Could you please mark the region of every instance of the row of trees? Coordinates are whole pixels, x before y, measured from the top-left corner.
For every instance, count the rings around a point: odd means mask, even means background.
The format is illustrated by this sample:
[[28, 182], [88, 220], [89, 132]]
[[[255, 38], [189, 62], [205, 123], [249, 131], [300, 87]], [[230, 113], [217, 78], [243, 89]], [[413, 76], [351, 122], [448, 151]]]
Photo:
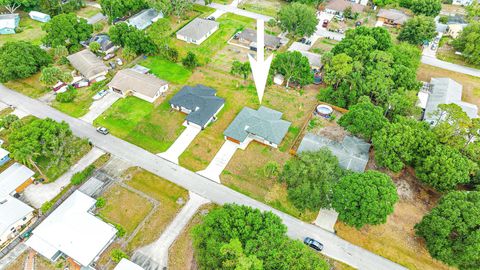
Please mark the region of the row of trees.
[[396, 3], [403, 7], [407, 8], [413, 11], [414, 15], [423, 15], [433, 17], [437, 16], [440, 12], [441, 8], [441, 0], [373, 0], [374, 5], [383, 6]]
[[0, 0], [0, 6], [2, 6], [11, 13], [15, 13], [18, 8], [22, 8], [26, 10], [38, 10], [44, 12], [53, 16], [63, 13], [69, 13], [79, 9], [84, 6], [83, 0], [71, 0], [64, 2], [61, 0]]
[[123, 16], [129, 16], [145, 8], [150, 7], [154, 8], [162, 13], [166, 16], [173, 15], [178, 17], [182, 17], [189, 11], [193, 9], [193, 2], [195, 1], [189, 0], [101, 0], [100, 3], [102, 10], [103, 14], [107, 15], [111, 23], [114, 19], [125, 17]]
[[297, 270], [329, 270], [329, 265], [313, 251], [300, 242], [289, 239], [286, 235], [286, 228], [279, 217], [270, 212], [265, 212], [245, 206], [227, 204], [222, 207], [214, 209], [203, 218], [203, 222], [195, 227], [193, 231], [193, 236], [196, 258], [201, 269], [224, 269], [281, 270], [286, 269]]

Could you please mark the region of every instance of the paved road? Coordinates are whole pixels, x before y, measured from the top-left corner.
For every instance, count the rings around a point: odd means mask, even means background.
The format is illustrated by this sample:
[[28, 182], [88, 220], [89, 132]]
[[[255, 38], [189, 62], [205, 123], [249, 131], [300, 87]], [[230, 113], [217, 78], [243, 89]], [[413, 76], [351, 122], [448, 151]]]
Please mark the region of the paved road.
[[267, 22], [272, 19], [274, 18], [269, 16], [268, 16], [248, 11], [236, 7], [232, 5], [224, 5], [216, 3], [212, 3], [208, 5], [208, 6], [217, 10], [221, 10], [225, 12], [228, 12], [258, 20], [259, 19], [263, 20]]
[[321, 241], [325, 246], [323, 253], [327, 256], [345, 263], [357, 269], [386, 270], [405, 270], [405, 268], [371, 252], [350, 243], [333, 234], [313, 225], [306, 223], [222, 185], [212, 181], [184, 168], [163, 159], [143, 149], [110, 135], [105, 136], [98, 133], [90, 124], [62, 113], [37, 100], [25, 96], [9, 89], [0, 84], [0, 100], [6, 103], [11, 104], [36, 116], [42, 118], [49, 117], [57, 121], [65, 121], [70, 124], [73, 132], [78, 136], [88, 138], [93, 144], [107, 152], [124, 159], [133, 165], [141, 167], [147, 170], [207, 199], [218, 204], [235, 203], [250, 206], [265, 211], [270, 211], [281, 217], [288, 229], [287, 234], [294, 239], [301, 239], [306, 236], [310, 236]]
[[421, 59], [421, 63], [433, 66], [452, 71], [465, 74], [471, 76], [480, 77], [480, 70], [448, 62], [440, 60], [436, 58], [423, 55]]

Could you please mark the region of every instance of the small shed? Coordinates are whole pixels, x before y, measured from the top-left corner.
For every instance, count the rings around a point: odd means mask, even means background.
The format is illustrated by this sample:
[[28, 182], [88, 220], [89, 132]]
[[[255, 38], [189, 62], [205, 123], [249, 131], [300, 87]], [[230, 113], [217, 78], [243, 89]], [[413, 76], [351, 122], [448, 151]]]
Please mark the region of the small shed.
[[14, 34], [16, 33], [15, 29], [19, 26], [20, 18], [19, 14], [0, 14], [0, 34]]
[[46, 23], [47, 22], [51, 20], [51, 19], [50, 15], [36, 11], [32, 11], [28, 13], [30, 14], [29, 15], [32, 20], [34, 20]]

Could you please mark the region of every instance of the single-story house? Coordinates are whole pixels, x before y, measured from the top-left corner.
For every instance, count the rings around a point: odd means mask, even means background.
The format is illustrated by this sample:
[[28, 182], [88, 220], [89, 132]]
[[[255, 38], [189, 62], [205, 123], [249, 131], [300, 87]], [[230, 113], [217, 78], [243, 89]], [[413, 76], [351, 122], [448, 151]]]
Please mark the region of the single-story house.
[[323, 67], [323, 65], [321, 59], [321, 55], [313, 53], [306, 51], [299, 51], [303, 56], [307, 57], [311, 68], [316, 72], [320, 71]]
[[145, 269], [140, 266], [125, 258], [122, 258], [121, 260], [114, 269], [115, 270], [143, 270]]
[[71, 64], [83, 77], [89, 81], [95, 81], [95, 79], [104, 76], [108, 73], [108, 68], [101, 59], [89, 50], [86, 49], [68, 56], [67, 57]]
[[461, 107], [464, 112], [471, 118], [478, 118], [478, 109], [477, 105], [470, 103], [462, 101], [463, 86], [457, 82], [449, 78], [432, 78], [430, 84], [430, 92], [426, 104], [423, 120], [431, 124], [431, 125], [435, 125], [438, 120], [434, 114], [440, 104], [456, 104]]
[[[251, 50], [252, 50], [256, 51], [257, 47], [255, 46], [257, 46], [256, 41], [257, 43], [257, 31], [252, 29], [244, 29], [244, 30], [239, 33], [238, 33], [237, 37], [238, 41], [246, 46], [249, 46]], [[269, 34], [265, 34], [264, 37], [265, 48], [271, 50], [275, 50], [281, 47], [281, 38]]]
[[186, 120], [186, 124], [196, 126], [203, 129], [210, 123], [216, 119], [216, 116], [224, 106], [225, 100], [222, 98], [216, 96], [216, 90], [212, 88], [200, 84], [193, 87], [191, 86], [184, 86], [169, 102], [172, 108], [181, 112], [187, 114]]
[[378, 21], [382, 21], [384, 25], [388, 25], [399, 28], [400, 27], [407, 21], [410, 17], [402, 11], [401, 10], [393, 9], [380, 9], [379, 13], [378, 11], [377, 17]]
[[143, 10], [130, 18], [127, 22], [128, 25], [133, 26], [140, 30], [144, 30], [145, 29], [158, 20], [158, 19], [163, 18], [163, 13], [161, 12], [157, 12], [155, 9], [152, 8]]
[[113, 91], [118, 93], [125, 97], [131, 94], [132, 95], [149, 102], [153, 103], [161, 94], [166, 92], [169, 86], [167, 82], [158, 78], [152, 74], [148, 74], [142, 73], [132, 69], [123, 69], [116, 73], [113, 79], [108, 83], [108, 87]]
[[215, 21], [199, 18], [195, 18], [195, 19], [178, 31], [176, 34], [177, 39], [179, 39], [189, 43], [192, 43], [198, 45], [204, 41], [216, 31], [219, 29], [219, 23]]
[[42, 222], [32, 231], [32, 235], [26, 242], [27, 245], [49, 260], [54, 262], [63, 255], [68, 256], [80, 266], [89, 269], [93, 262], [97, 260], [99, 256], [110, 244], [115, 238], [117, 231], [114, 226], [103, 221], [92, 213], [95, 206], [96, 200], [79, 191], [76, 191], [69, 197]]
[[343, 14], [344, 10], [351, 6], [352, 13], [359, 13], [364, 11], [365, 6], [362, 5], [357, 3], [346, 0], [331, 0], [333, 1], [329, 1], [325, 7], [325, 12], [332, 14], [343, 16]]
[[0, 147], [0, 166], [2, 166], [7, 163], [10, 159], [11, 158], [9, 156], [10, 152]]
[[34, 20], [46, 23], [47, 22], [51, 20], [51, 19], [50, 15], [40, 12], [36, 11], [33, 11], [29, 12], [29, 17], [33, 20]]
[[19, 26], [20, 18], [19, 14], [0, 14], [0, 34], [14, 34], [16, 33], [15, 29]]
[[19, 163], [15, 163], [0, 174], [0, 247], [5, 244], [10, 240], [14, 238], [24, 231], [26, 225], [31, 221], [34, 216], [34, 209], [13, 196], [15, 194], [20, 192], [33, 181], [34, 172]]
[[88, 44], [95, 42], [99, 43], [100, 47], [100, 51], [106, 54], [113, 52], [115, 50], [115, 46], [108, 35], [106, 34], [100, 34], [93, 36], [88, 42]]
[[281, 112], [262, 106], [258, 110], [254, 110], [245, 106], [224, 132], [224, 139], [237, 143], [241, 149], [245, 149], [252, 140], [277, 148], [278, 146], [286, 135], [291, 124], [290, 122], [281, 119], [283, 114]]
[[342, 168], [357, 172], [363, 172], [365, 169], [369, 159], [369, 154], [370, 144], [359, 138], [352, 136], [345, 136], [342, 142], [334, 141], [328, 138], [310, 133], [307, 133], [302, 140], [298, 149], [297, 150], [297, 154], [301, 154], [302, 152], [317, 151], [325, 147], [327, 148], [338, 158], [339, 164]]

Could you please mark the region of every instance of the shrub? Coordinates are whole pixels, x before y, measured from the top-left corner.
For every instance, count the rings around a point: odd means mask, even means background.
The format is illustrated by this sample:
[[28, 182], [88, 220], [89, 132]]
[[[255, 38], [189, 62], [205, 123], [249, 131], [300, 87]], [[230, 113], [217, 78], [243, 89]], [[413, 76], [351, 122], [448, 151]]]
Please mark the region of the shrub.
[[97, 208], [101, 208], [105, 206], [106, 202], [106, 199], [103, 197], [99, 197], [98, 199], [97, 197], [96, 206]]
[[77, 94], [77, 90], [74, 88], [69, 86], [67, 90], [68, 91], [66, 91], [62, 93], [58, 93], [56, 96], [56, 101], [60, 102], [61, 103], [71, 103], [76, 98]]
[[0, 128], [2, 127], [6, 129], [9, 129], [12, 125], [15, 122], [19, 120], [19, 117], [13, 114], [9, 114], [4, 116], [0, 119]]
[[117, 237], [121, 238], [121, 237], [125, 236], [126, 232], [127, 231], [123, 228], [124, 227], [118, 224], [114, 224], [114, 225], [117, 230], [117, 234], [116, 232]]
[[95, 166], [91, 165], [90, 165], [82, 171], [74, 174], [71, 179], [71, 183], [74, 185], [79, 185], [81, 184], [87, 179], [91, 176], [95, 169]]
[[116, 263], [118, 263], [124, 258], [128, 259], [128, 255], [123, 251], [120, 249], [113, 249], [110, 254], [112, 260]]
[[50, 210], [53, 206], [54, 203], [52, 201], [48, 201], [44, 203], [43, 203], [40, 209], [43, 214], [44, 214]]

